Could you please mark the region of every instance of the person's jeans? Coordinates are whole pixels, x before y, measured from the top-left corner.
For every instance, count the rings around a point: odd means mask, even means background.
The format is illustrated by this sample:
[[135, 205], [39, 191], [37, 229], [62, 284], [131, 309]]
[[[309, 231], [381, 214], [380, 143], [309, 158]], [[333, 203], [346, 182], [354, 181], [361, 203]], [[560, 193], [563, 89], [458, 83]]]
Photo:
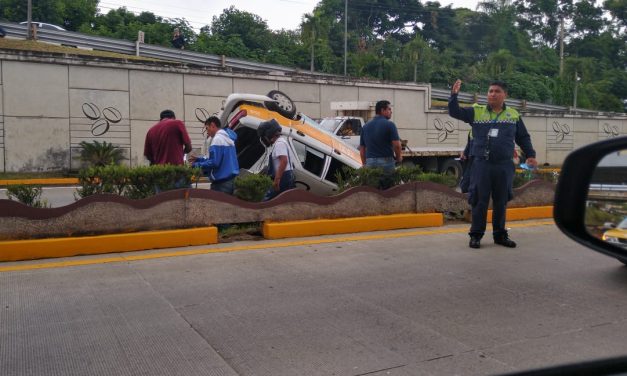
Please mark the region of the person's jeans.
[[212, 182], [210, 188], [212, 190], [225, 193], [231, 195], [233, 195], [234, 189], [234, 179], [228, 179], [230, 180], [226, 180], [218, 182]]
[[271, 187], [264, 198], [264, 201], [269, 200], [277, 196], [278, 194], [287, 190], [295, 188], [295, 178], [293, 170], [284, 171], [279, 184], [279, 191], [276, 191]]
[[392, 176], [393, 176], [395, 168], [395, 159], [392, 157], [386, 157], [382, 158], [366, 158], [366, 167], [371, 168], [383, 168], [383, 175], [379, 182], [379, 189], [384, 190], [390, 188], [394, 184]]

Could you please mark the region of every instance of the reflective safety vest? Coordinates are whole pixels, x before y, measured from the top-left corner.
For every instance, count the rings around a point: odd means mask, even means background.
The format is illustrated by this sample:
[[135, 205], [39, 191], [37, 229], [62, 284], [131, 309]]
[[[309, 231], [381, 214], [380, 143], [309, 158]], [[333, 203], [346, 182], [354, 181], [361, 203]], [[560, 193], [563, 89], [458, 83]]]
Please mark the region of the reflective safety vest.
[[470, 152], [472, 156], [479, 157], [485, 157], [491, 160], [497, 161], [511, 159], [514, 153], [517, 124], [520, 119], [520, 115], [516, 109], [505, 106], [501, 112], [497, 113], [488, 110], [487, 105], [473, 105], [474, 115], [474, 119], [472, 125], [472, 147]]

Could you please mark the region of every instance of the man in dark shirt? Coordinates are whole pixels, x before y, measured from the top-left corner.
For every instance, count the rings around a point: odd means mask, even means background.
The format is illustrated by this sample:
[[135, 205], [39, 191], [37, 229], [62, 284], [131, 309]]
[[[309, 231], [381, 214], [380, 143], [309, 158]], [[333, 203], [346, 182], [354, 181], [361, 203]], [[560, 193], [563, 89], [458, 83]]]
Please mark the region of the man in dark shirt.
[[374, 168], [383, 168], [384, 174], [379, 184], [379, 189], [386, 189], [392, 186], [393, 183], [391, 177], [394, 172], [395, 164], [402, 162], [401, 145], [397, 129], [394, 123], [390, 120], [392, 113], [389, 100], [381, 100], [376, 103], [375, 108], [376, 117], [364, 125], [360, 137], [360, 145], [359, 147], [362, 163], [365, 167]]
[[173, 33], [172, 42], [172, 46], [178, 49], [184, 49], [185, 43], [185, 39], [183, 35], [180, 32], [179, 28], [175, 28]]
[[146, 135], [144, 153], [151, 165], [156, 164], [164, 165], [165, 164], [180, 165], [184, 164], [184, 154], [189, 153], [192, 148], [191, 141], [183, 122], [176, 119], [173, 111], [169, 110], [163, 110], [160, 115], [160, 121], [151, 127]]

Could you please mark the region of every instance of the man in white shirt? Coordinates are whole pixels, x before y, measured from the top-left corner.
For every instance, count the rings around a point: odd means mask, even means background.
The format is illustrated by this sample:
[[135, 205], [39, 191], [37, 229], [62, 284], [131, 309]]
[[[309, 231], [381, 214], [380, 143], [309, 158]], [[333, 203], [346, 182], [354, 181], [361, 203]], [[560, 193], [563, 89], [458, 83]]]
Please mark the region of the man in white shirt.
[[281, 136], [282, 128], [275, 119], [260, 123], [258, 129], [258, 134], [263, 144], [268, 147], [273, 145], [268, 168], [268, 174], [273, 180], [273, 185], [267, 199], [271, 199], [280, 193], [287, 190], [295, 188], [295, 181], [289, 149], [289, 145], [286, 139]]

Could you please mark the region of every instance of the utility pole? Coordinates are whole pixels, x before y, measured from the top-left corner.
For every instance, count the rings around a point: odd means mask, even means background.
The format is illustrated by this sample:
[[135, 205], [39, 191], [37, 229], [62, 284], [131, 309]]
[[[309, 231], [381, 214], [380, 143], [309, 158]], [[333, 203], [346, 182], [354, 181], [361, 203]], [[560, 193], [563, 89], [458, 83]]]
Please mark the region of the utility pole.
[[27, 5], [27, 39], [31, 41], [34, 37], [34, 36], [32, 32], [32, 0], [28, 0]]
[[573, 105], [573, 109], [576, 110], [577, 106], [577, 102], [578, 86], [578, 82], [579, 82], [581, 78], [578, 75], [576, 71], [575, 72], [575, 81], [574, 96]]
[[314, 53], [315, 34], [315, 32], [312, 26], [311, 37], [311, 52], [310, 71], [313, 72], [314, 72], [314, 58], [315, 60]]
[[347, 12], [347, 8], [348, 0], [345, 0], [345, 11], [344, 16], [345, 20], [344, 24], [345, 28], [344, 33], [344, 76], [347, 76], [347, 19], [348, 15]]
[[562, 15], [560, 22], [560, 51], [560, 60], [559, 73], [560, 77], [561, 77], [563, 73], [564, 61], [564, 19]]

